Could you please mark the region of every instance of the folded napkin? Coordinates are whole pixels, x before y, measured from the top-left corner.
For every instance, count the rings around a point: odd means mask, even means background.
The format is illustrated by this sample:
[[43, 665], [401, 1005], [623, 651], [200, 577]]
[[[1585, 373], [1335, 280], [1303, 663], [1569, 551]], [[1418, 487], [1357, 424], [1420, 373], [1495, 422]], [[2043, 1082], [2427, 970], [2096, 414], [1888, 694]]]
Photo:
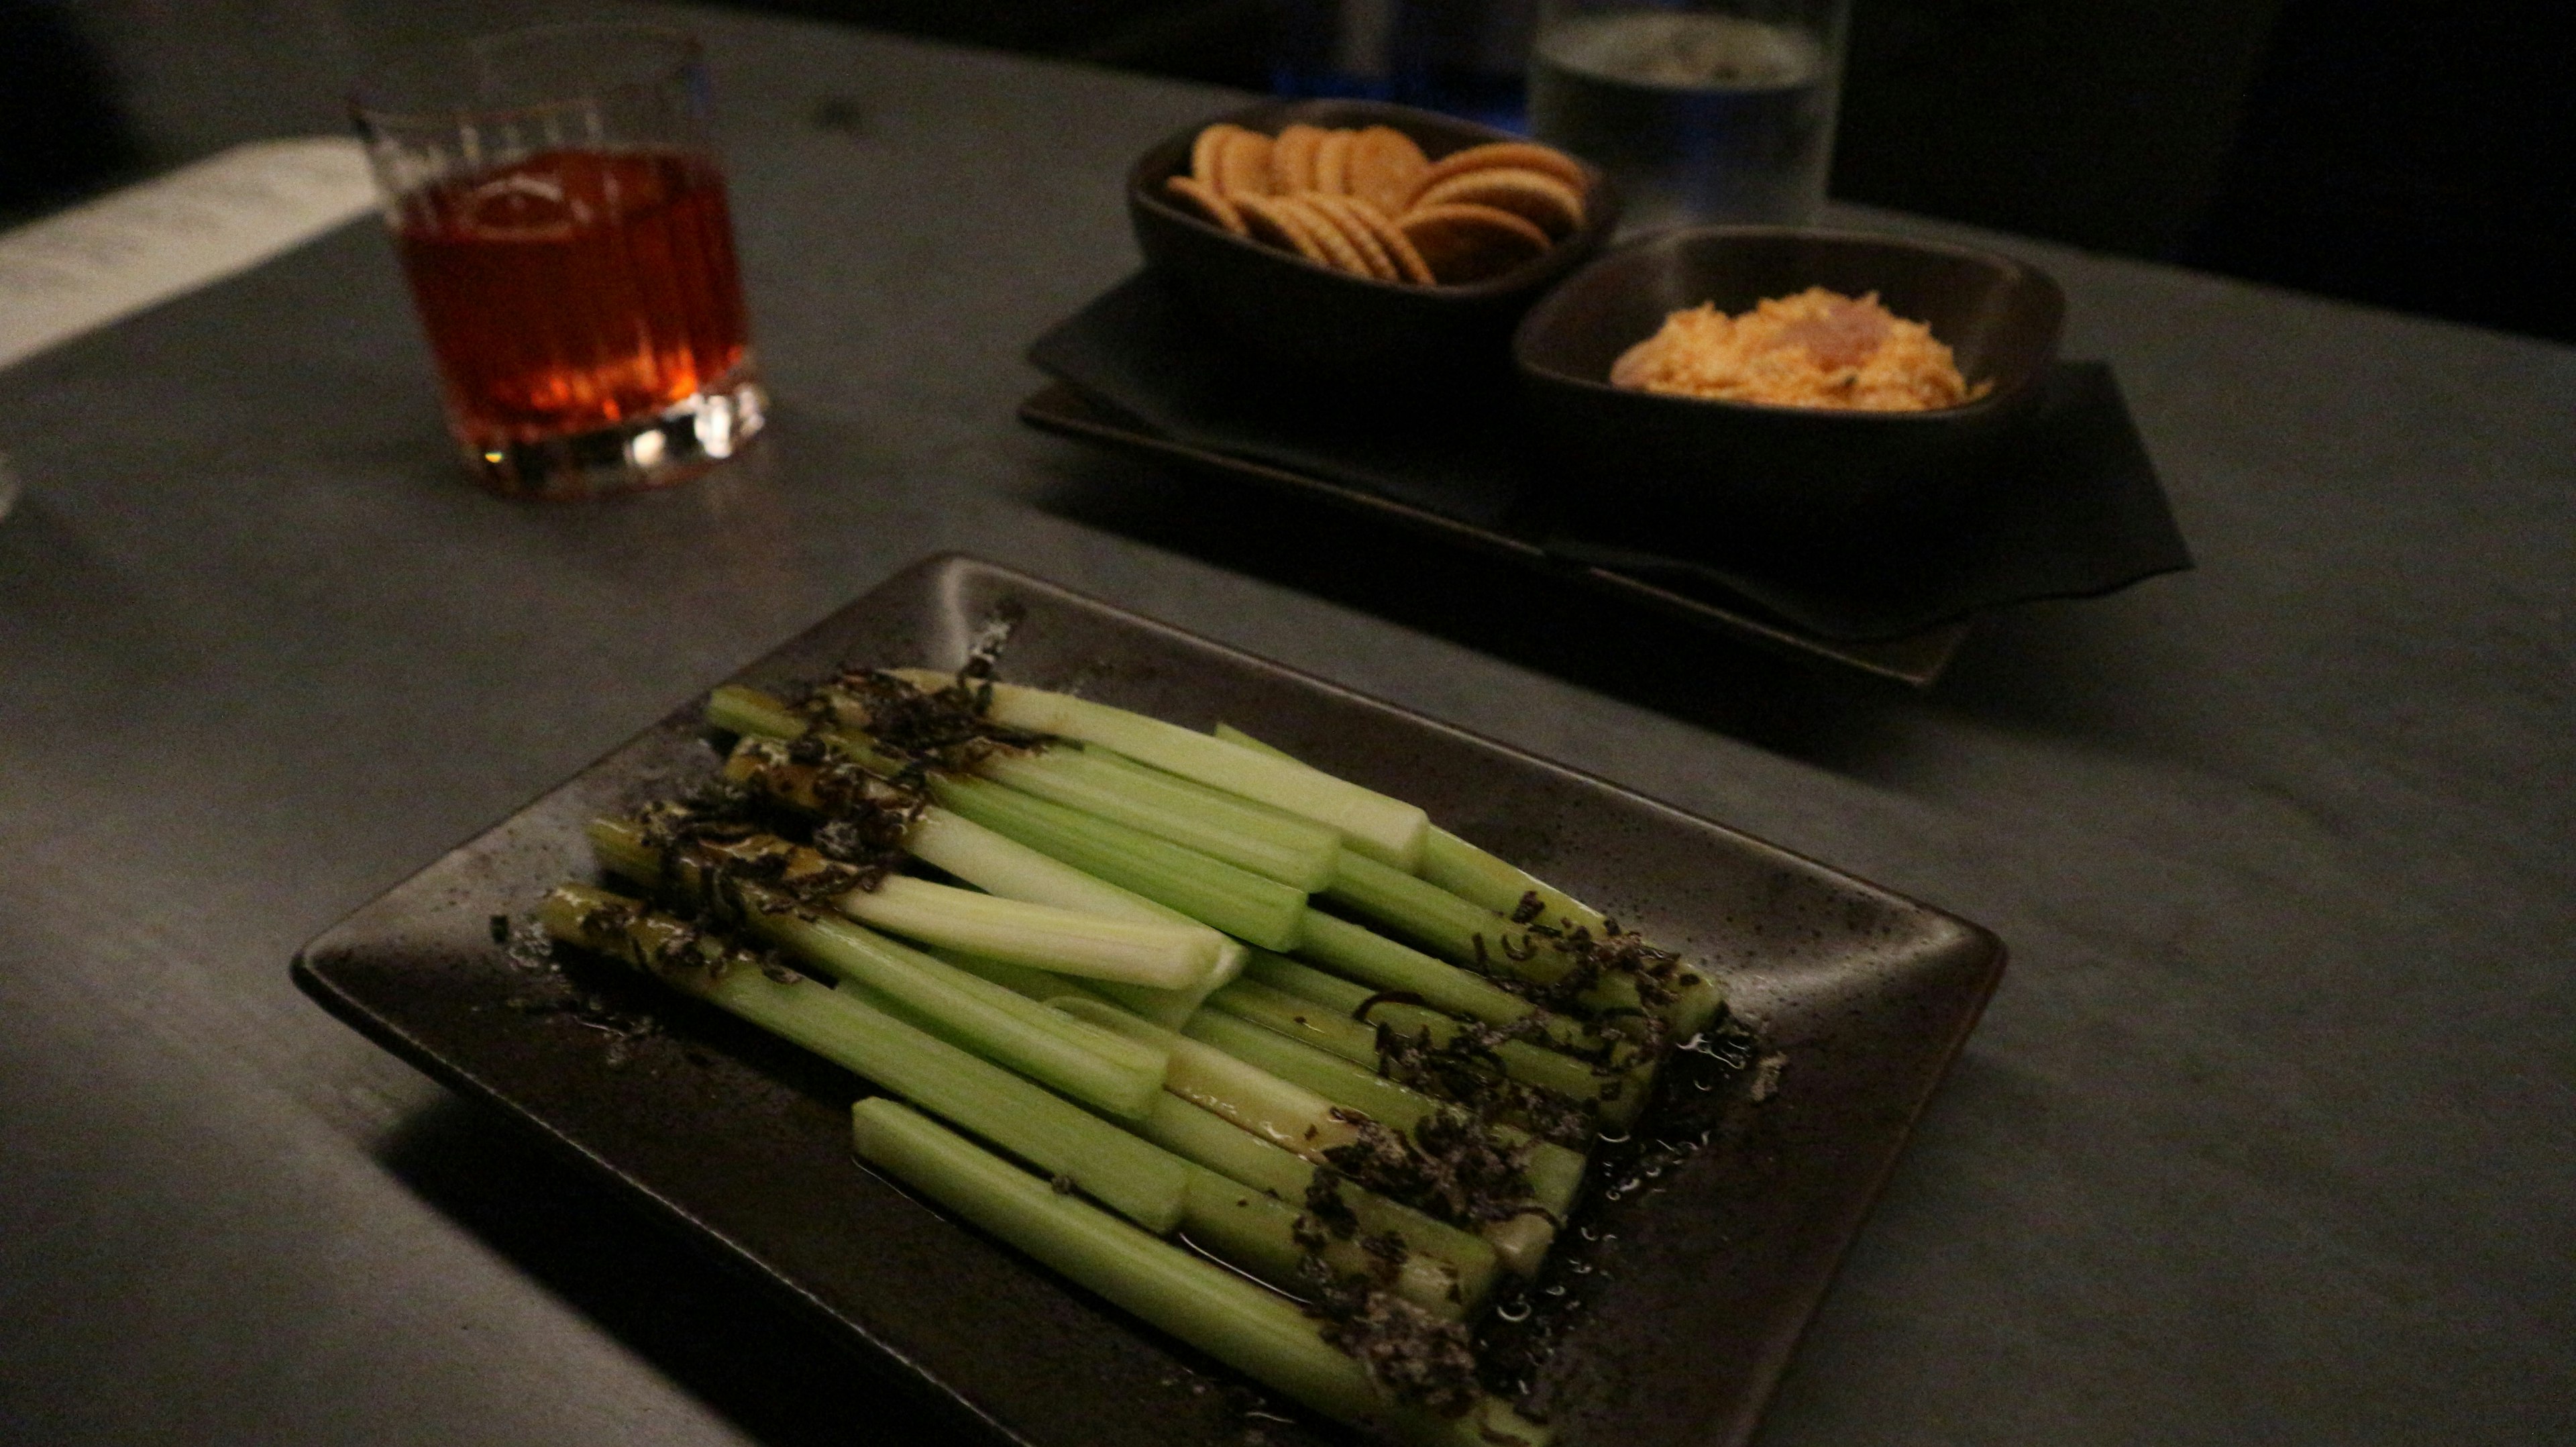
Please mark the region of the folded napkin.
[[2041, 379], [2038, 405], [2002, 447], [1979, 464], [1990, 471], [1973, 507], [1932, 526], [1825, 556], [1722, 562], [1676, 555], [1619, 532], [1617, 519], [1576, 514], [1543, 486], [1541, 457], [1511, 386], [1424, 402], [1360, 399], [1262, 368], [1201, 327], [1181, 299], [1143, 272], [1102, 296], [1032, 345], [1031, 363], [1092, 399], [1177, 443], [1301, 473], [1542, 547], [1564, 562], [1606, 569], [1729, 607], [1752, 608], [1818, 637], [1847, 641], [1897, 638], [1980, 611], [2038, 599], [2095, 596], [2193, 564], [2107, 364], [2062, 362]]

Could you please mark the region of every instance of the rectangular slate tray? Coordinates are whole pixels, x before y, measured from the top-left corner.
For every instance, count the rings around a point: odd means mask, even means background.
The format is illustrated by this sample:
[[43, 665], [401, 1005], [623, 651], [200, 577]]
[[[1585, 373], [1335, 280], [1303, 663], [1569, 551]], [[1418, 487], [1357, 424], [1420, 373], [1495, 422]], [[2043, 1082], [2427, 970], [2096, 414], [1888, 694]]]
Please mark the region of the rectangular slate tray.
[[1298, 469], [1277, 466], [1176, 440], [1083, 395], [1077, 388], [1058, 381], [1025, 398], [1017, 411], [1021, 422], [1041, 430], [1148, 457], [1234, 482], [1247, 482], [1387, 519], [1455, 546], [1782, 654], [1842, 666], [1925, 690], [1938, 681], [1971, 630], [1969, 620], [1949, 621], [1896, 639], [1834, 640], [1768, 615], [1750, 603], [1730, 605], [1619, 569], [1559, 559], [1531, 539]]
[[[1201, 728], [1233, 721], [1354, 780], [1410, 797], [1467, 837], [1535, 870], [1723, 974], [1737, 1012], [1780, 1057], [1776, 1095], [1756, 1104], [1747, 1090], [1700, 1117], [1714, 1144], [1594, 1192], [1532, 1296], [1539, 1314], [1510, 1337], [1533, 1394], [1567, 1446], [1742, 1443], [1926, 1102], [1970, 1031], [2004, 964], [2001, 943], [1979, 927], [1602, 782], [1008, 570], [954, 555], [924, 560], [738, 674], [738, 681], [774, 685], [819, 675], [841, 662], [954, 664], [1000, 605], [1026, 610], [1003, 662], [1006, 677], [1064, 687]], [[997, 1438], [1036, 1447], [1331, 1442], [1345, 1434], [1243, 1389], [1229, 1373], [904, 1194], [854, 1162], [845, 1112], [863, 1083], [644, 980], [514, 959], [493, 939], [494, 916], [523, 916], [554, 882], [591, 875], [582, 823], [709, 772], [693, 698], [635, 739], [317, 937], [295, 959], [294, 979], [322, 1007], [450, 1087], [495, 1106], [798, 1305], [827, 1331]]]

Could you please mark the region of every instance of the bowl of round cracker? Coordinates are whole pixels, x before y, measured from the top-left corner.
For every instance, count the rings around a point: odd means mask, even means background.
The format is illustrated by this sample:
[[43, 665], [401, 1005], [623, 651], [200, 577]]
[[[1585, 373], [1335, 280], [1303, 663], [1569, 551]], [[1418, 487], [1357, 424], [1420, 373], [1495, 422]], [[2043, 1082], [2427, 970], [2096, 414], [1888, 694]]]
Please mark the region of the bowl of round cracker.
[[1618, 223], [1618, 198], [1606, 175], [1584, 161], [1469, 121], [1365, 99], [1260, 103], [1182, 130], [1146, 152], [1129, 173], [1128, 212], [1145, 259], [1211, 328], [1302, 386], [1401, 400], [1448, 388], [1508, 388], [1511, 328], [1546, 289], [1597, 252]]
[[1570, 277], [1523, 317], [1512, 346], [1533, 429], [1548, 455], [1550, 484], [1597, 516], [1675, 553], [1736, 560], [1902, 539], [1912, 527], [1949, 518], [1977, 494], [1984, 460], [2030, 412], [2055, 353], [2065, 302], [2057, 283], [2035, 268], [1996, 253], [1893, 236], [1783, 227], [1715, 227], [1666, 231], [1622, 247]]

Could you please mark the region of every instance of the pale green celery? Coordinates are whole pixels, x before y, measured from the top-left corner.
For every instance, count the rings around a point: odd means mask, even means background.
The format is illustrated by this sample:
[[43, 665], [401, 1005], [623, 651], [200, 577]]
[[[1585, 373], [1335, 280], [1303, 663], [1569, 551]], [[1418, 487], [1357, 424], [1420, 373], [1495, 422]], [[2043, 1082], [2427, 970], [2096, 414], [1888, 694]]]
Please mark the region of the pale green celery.
[[1323, 1004], [1343, 1014], [1357, 1018], [1356, 1012], [1384, 991], [1269, 951], [1258, 951], [1248, 962], [1244, 977], [1293, 996]]
[[907, 849], [921, 859], [999, 897], [1055, 906], [1108, 917], [1185, 924], [1211, 932], [1217, 948], [1216, 964], [1196, 985], [1175, 989], [1091, 977], [1092, 984], [1154, 1022], [1174, 1026], [1199, 1008], [1209, 993], [1239, 977], [1248, 959], [1248, 947], [1173, 909], [1098, 878], [935, 805], [928, 805], [906, 839]]
[[[1318, 1094], [1332, 1103], [1359, 1111], [1397, 1131], [1410, 1134], [1424, 1118], [1444, 1107], [1436, 1099], [1387, 1079], [1349, 1061], [1219, 1011], [1204, 1011], [1187, 1026], [1185, 1037], [1221, 1051], [1248, 1066]], [[1481, 1127], [1506, 1146], [1530, 1148], [1528, 1170], [1535, 1202], [1562, 1220], [1580, 1186], [1584, 1155], [1549, 1142], [1533, 1142], [1525, 1130], [1488, 1122]]]
[[1446, 1013], [1504, 1026], [1534, 1012], [1538, 1007], [1476, 975], [1338, 917], [1309, 909], [1301, 925], [1302, 943], [1296, 954], [1381, 990], [1403, 991]]
[[[1649, 1098], [1656, 1067], [1629, 1042], [1598, 1036], [1570, 1017], [1550, 1016], [1538, 1038], [1503, 1041], [1494, 1051], [1507, 1074], [1518, 1081], [1593, 1103], [1603, 1124], [1616, 1130], [1631, 1125]], [[1243, 982], [1326, 1007], [1354, 1020], [1365, 1006], [1367, 1024], [1385, 1024], [1408, 1036], [1427, 1032], [1434, 1045], [1446, 1045], [1462, 1026], [1452, 1015], [1406, 1001], [1382, 999], [1370, 987], [1266, 951], [1256, 951], [1247, 964]], [[1590, 1063], [1594, 1059], [1611, 1059], [1618, 1067], [1606, 1073]], [[1210, 1003], [1220, 1003], [1221, 992], [1213, 992]]]
[[1058, 748], [1032, 754], [997, 753], [977, 763], [976, 773], [1035, 796], [1160, 837], [1307, 892], [1323, 888], [1330, 878], [1333, 856], [1341, 846], [1338, 832], [1326, 826], [1135, 763], [1111, 752]]
[[1420, 1121], [1440, 1108], [1439, 1101], [1378, 1074], [1373, 1066], [1360, 1065], [1224, 1011], [1213, 1009], [1202, 1012], [1183, 1027], [1183, 1035], [1275, 1076], [1318, 1093], [1336, 1105], [1358, 1111], [1400, 1133], [1409, 1134]]
[[[1564, 930], [1579, 926], [1598, 936], [1608, 933], [1606, 918], [1598, 911], [1434, 823], [1426, 831], [1422, 856], [1413, 872], [1432, 883], [1486, 909], [1508, 917], [1518, 912], [1527, 896], [1535, 892], [1542, 904], [1541, 921]], [[1211, 731], [1218, 738], [1273, 757], [1299, 763], [1303, 761], [1228, 724], [1220, 723]]]
[[[1294, 1293], [1312, 1289], [1300, 1273], [1307, 1253], [1296, 1237], [1302, 1211], [1209, 1169], [1198, 1168], [1189, 1181], [1180, 1231], [1185, 1238], [1253, 1275]], [[1466, 1314], [1467, 1299], [1456, 1272], [1437, 1258], [1407, 1254], [1388, 1286], [1396, 1295], [1443, 1319], [1456, 1320]], [[1326, 1267], [1341, 1275], [1373, 1275], [1374, 1260], [1356, 1241], [1329, 1237], [1319, 1253]]]
[[705, 717], [711, 727], [746, 736], [790, 741], [801, 736], [810, 725], [771, 694], [738, 685], [724, 685], [711, 691], [705, 707]]
[[[1377, 1027], [1380, 1023], [1406, 1037], [1427, 1034], [1433, 1047], [1447, 1044], [1462, 1027], [1454, 1018], [1417, 1006], [1387, 1000], [1370, 1009], [1366, 1023], [1317, 1001], [1246, 978], [1209, 994], [1208, 1003], [1217, 1009], [1376, 1071], [1383, 1068]], [[1625, 1072], [1603, 1074], [1573, 1057], [1516, 1040], [1499, 1042], [1491, 1052], [1503, 1075], [1574, 1101], [1591, 1103], [1602, 1121], [1616, 1127], [1632, 1121], [1641, 1092]], [[1490, 1072], [1491, 1066], [1479, 1061], [1479, 1070]]]
[[905, 848], [915, 857], [996, 896], [1137, 922], [1198, 925], [1183, 914], [1102, 880], [936, 805], [926, 805], [904, 840]]
[[[1488, 921], [1470, 917], [1443, 900], [1418, 889], [1406, 889], [1338, 861], [1331, 896], [1420, 939], [1452, 959], [1549, 985], [1571, 966], [1560, 953], [1542, 949], [1524, 961], [1500, 947], [1505, 931], [1523, 936], [1515, 949], [1528, 949], [1527, 931], [1509, 924], [1532, 892], [1542, 904], [1536, 921], [1566, 934], [1579, 927], [1597, 939], [1610, 936], [1609, 920], [1597, 910], [1435, 825], [1427, 828], [1421, 861], [1409, 872], [1447, 896], [1495, 917]], [[1682, 1035], [1704, 1028], [1724, 1000], [1716, 981], [1695, 971], [1674, 1000], [1654, 1011]], [[1596, 1009], [1633, 1009], [1639, 1006], [1633, 981], [1613, 975], [1588, 992], [1581, 1003]], [[1213, 731], [1218, 738], [1287, 762], [1301, 761], [1229, 725], [1221, 724]], [[1485, 953], [1478, 953], [1475, 936], [1485, 934]]]
[[[950, 1019], [924, 1013], [904, 998], [887, 994], [846, 975], [837, 980], [834, 987], [960, 1049], [978, 1051], [982, 1041], [956, 1027]], [[1154, 1047], [1054, 1011], [1070, 1027], [1073, 1044], [1108, 1058], [1121, 1059], [1141, 1047], [1146, 1053], [1139, 1061], [1140, 1067], [1150, 1069]], [[1003, 1008], [1014, 1009], [1030, 998], [961, 967], [957, 984], [997, 999]], [[987, 961], [996, 969], [1020, 968]]]
[[[1298, 1051], [1336, 1067], [1348, 1064], [1274, 1036], [1282, 1050], [1262, 1052], [1310, 1075], [1307, 1081], [1293, 1081], [1225, 1050], [1147, 1024], [1088, 995], [1072, 995], [1053, 1002], [1058, 1009], [1140, 1040], [1165, 1045], [1171, 1051], [1166, 1080], [1168, 1092], [1246, 1132], [1319, 1165], [1330, 1165], [1326, 1151], [1358, 1139], [1347, 1117], [1366, 1112], [1312, 1082], [1347, 1086], [1350, 1071], [1316, 1070]], [[1554, 1228], [1579, 1186], [1584, 1158], [1561, 1148], [1541, 1143], [1533, 1149], [1529, 1165], [1535, 1203], [1549, 1214], [1531, 1213], [1484, 1225], [1479, 1231], [1504, 1266], [1525, 1277], [1534, 1275], [1553, 1242]], [[1407, 1104], [1403, 1130], [1419, 1119], [1423, 1111]], [[1214, 1012], [1203, 1012], [1193, 1023], [1225, 1018]], [[1527, 1137], [1511, 1132], [1505, 1139], [1514, 1144]]]
[[[1300, 1287], [1295, 1273], [1303, 1252], [1292, 1230], [1299, 1211], [1264, 1193], [1267, 1182], [1245, 1182], [1228, 1175], [1216, 1162], [1198, 1161], [1203, 1179], [1192, 1179], [1180, 1229], [1194, 1241], [1247, 1271], [1293, 1291]], [[1479, 1240], [1419, 1217], [1448, 1236], [1431, 1238], [1448, 1247], [1451, 1236], [1471, 1243], [1476, 1251], [1434, 1250], [1418, 1261], [1409, 1260], [1394, 1284], [1400, 1295], [1433, 1312], [1454, 1318], [1480, 1301], [1493, 1273], [1493, 1250]], [[1314, 1166], [1166, 1091], [1145, 1118], [1130, 1127], [1156, 1145], [1165, 1145], [1146, 1125], [1158, 1114], [1175, 1111], [1198, 1117], [1241, 1142], [1244, 1148], [1286, 1161], [1299, 1172], [1295, 1194], [1284, 1199], [1300, 1203]], [[1072, 991], [1059, 976], [960, 954], [942, 956], [997, 988], [1007, 988], [1033, 998], [1072, 998]], [[1342, 1192], [1368, 1234], [1397, 1228], [1411, 1245], [1419, 1231], [1408, 1231], [1402, 1218], [1419, 1215], [1370, 1197], [1377, 1209], [1363, 1209], [1358, 1188], [1345, 1186]], [[1324, 1254], [1337, 1272], [1364, 1272], [1370, 1264], [1352, 1242], [1334, 1241]], [[1068, 1024], [1127, 1044], [1129, 1039], [1066, 1012]], [[1189, 1151], [1174, 1152], [1197, 1161]]]
[[1170, 1231], [1181, 1219], [1187, 1182], [1185, 1163], [968, 1051], [954, 1047], [820, 983], [788, 971], [773, 979], [748, 952], [730, 949], [671, 917], [647, 911], [635, 900], [569, 884], [548, 895], [539, 916], [555, 936], [632, 962], [670, 983], [873, 1081], [1048, 1172], [1069, 1177], [1080, 1189], [1151, 1230]]
[[1389, 1403], [1356, 1361], [1324, 1343], [1315, 1324], [1292, 1302], [1182, 1248], [1155, 1239], [1017, 1169], [892, 1102], [868, 1099], [853, 1108], [854, 1139], [860, 1155], [929, 1198], [1119, 1307], [1327, 1416], [1356, 1425], [1387, 1429], [1426, 1447], [1541, 1447], [1549, 1438], [1546, 1429], [1526, 1423], [1501, 1403], [1483, 1398], [1463, 1418], [1447, 1419]]
[[1326, 1151], [1358, 1141], [1358, 1132], [1337, 1103], [1309, 1088], [1279, 1078], [1225, 1052], [1140, 1019], [1090, 995], [1075, 993], [1051, 1001], [1053, 1007], [1075, 1018], [1169, 1051], [1164, 1086], [1174, 1095], [1215, 1114], [1243, 1130], [1319, 1164], [1327, 1164]]
[[[903, 1001], [918, 1017], [939, 1020], [950, 1038], [971, 1041], [977, 1054], [1125, 1119], [1141, 1116], [1160, 1090], [1167, 1063], [1150, 1047], [1103, 1053], [1093, 1036], [1064, 1030], [1062, 1015], [1039, 1004], [1007, 997], [947, 964], [878, 935], [850, 921], [827, 916], [805, 919], [791, 903], [755, 885], [736, 885], [726, 899], [703, 901], [734, 910], [743, 927], [792, 951], [838, 978], [854, 979], [880, 994]], [[601, 819], [590, 826], [589, 835], [603, 866], [651, 886], [665, 882], [661, 861], [632, 823]], [[688, 891], [701, 891], [707, 881], [691, 870], [670, 882]]]
[[1420, 874], [1423, 879], [1484, 908], [1507, 917], [1518, 912], [1529, 895], [1536, 894], [1542, 906], [1538, 920], [1569, 934], [1577, 926], [1598, 937], [1608, 934], [1608, 920], [1601, 912], [1435, 824], [1426, 835]]
[[[934, 950], [938, 957], [962, 970], [1004, 986], [1040, 1003], [1055, 1000], [1077, 989], [1086, 989], [1159, 1027], [1174, 1030], [1200, 1009], [1205, 997], [1203, 993], [1148, 990], [1100, 980], [1083, 981], [948, 950]], [[1248, 951], [1238, 942], [1229, 941], [1234, 954], [1222, 961], [1209, 990], [1232, 982], [1239, 962]]]
[[852, 918], [905, 937], [1039, 968], [1166, 989], [1199, 986], [1215, 968], [1222, 940], [1202, 926], [1112, 918], [1010, 899], [900, 875], [887, 875], [872, 888], [853, 890], [834, 899], [834, 907]]
[[[1154, 1143], [1221, 1176], [1295, 1206], [1305, 1202], [1317, 1168], [1307, 1160], [1239, 1128], [1211, 1112], [1168, 1093], [1134, 1129]], [[1351, 1211], [1361, 1234], [1378, 1235], [1391, 1231], [1402, 1237], [1411, 1253], [1440, 1261], [1455, 1279], [1464, 1309], [1475, 1311], [1490, 1290], [1497, 1265], [1495, 1249], [1482, 1238], [1345, 1181], [1337, 1186], [1340, 1201]]]
[[1083, 987], [1065, 977], [942, 947], [934, 947], [930, 952], [944, 963], [1031, 1000], [1043, 1004]]
[[989, 829], [1231, 935], [1271, 948], [1298, 942], [1307, 896], [1291, 887], [1164, 840], [982, 779], [941, 775], [931, 779], [932, 794], [944, 807]]
[[1239, 980], [1210, 995], [1207, 1003], [1216, 1010], [1248, 1021], [1374, 1070], [1380, 1065], [1376, 1028], [1316, 1002], [1291, 995], [1251, 980]]
[[[1154, 1018], [1184, 1018], [1212, 990], [1240, 974], [1247, 946], [1173, 910], [1090, 875], [936, 805], [922, 804], [901, 842], [908, 853], [996, 897], [1107, 918], [1177, 926], [1202, 932], [1214, 952], [1215, 966], [1192, 985], [1173, 988], [1132, 981], [1132, 992]], [[763, 753], [777, 750], [777, 741], [745, 734], [726, 765], [726, 777], [763, 789], [797, 809], [820, 808], [810, 771]], [[1060, 957], [1052, 966], [1091, 979], [1109, 978], [1096, 969], [1069, 968]]]
[[[1006, 726], [1095, 744], [1170, 773], [1328, 825], [1340, 832], [1351, 846], [1398, 867], [1410, 869], [1418, 862], [1428, 821], [1421, 809], [1285, 760], [1273, 758], [1158, 719], [1067, 695], [996, 683], [988, 716]], [[915, 670], [896, 671], [925, 690], [947, 686], [952, 676]]]

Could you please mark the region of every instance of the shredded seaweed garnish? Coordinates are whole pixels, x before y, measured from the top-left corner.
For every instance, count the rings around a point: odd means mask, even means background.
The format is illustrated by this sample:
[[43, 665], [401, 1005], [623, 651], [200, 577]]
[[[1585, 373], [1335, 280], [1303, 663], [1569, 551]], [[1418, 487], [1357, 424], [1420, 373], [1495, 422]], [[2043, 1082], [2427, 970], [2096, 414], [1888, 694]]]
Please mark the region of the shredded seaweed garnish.
[[664, 872], [683, 886], [683, 894], [713, 911], [725, 904], [747, 905], [767, 913], [793, 913], [804, 919], [822, 918], [833, 900], [854, 890], [872, 890], [892, 869], [894, 860], [876, 859], [860, 864], [843, 862], [769, 833], [758, 820], [705, 816], [682, 804], [649, 805], [638, 817], [645, 842], [662, 855]]
[[[1303, 1211], [1291, 1231], [1303, 1254], [1298, 1269], [1305, 1313], [1323, 1323], [1320, 1334], [1330, 1344], [1355, 1358], [1378, 1384], [1393, 1397], [1445, 1415], [1459, 1415], [1473, 1405], [1480, 1390], [1471, 1340], [1463, 1324], [1445, 1321], [1392, 1292], [1410, 1252], [1400, 1232], [1362, 1233], [1356, 1214], [1340, 1195], [1345, 1178], [1332, 1166], [1318, 1166], [1309, 1184]], [[1323, 1253], [1336, 1240], [1355, 1243], [1365, 1267], [1360, 1272], [1336, 1271]]]
[[[1481, 1393], [1472, 1341], [1463, 1324], [1444, 1320], [1417, 1305], [1370, 1283], [1367, 1277], [1321, 1271], [1310, 1272], [1308, 1314], [1323, 1321], [1320, 1333], [1327, 1342], [1355, 1359], [1389, 1396], [1451, 1418], [1465, 1414]], [[1308, 1257], [1309, 1263], [1320, 1267], [1320, 1257]]]
[[[1599, 1016], [1637, 1015], [1634, 1009], [1585, 1009], [1581, 1002], [1606, 978], [1623, 975], [1633, 981], [1636, 997], [1649, 1013], [1675, 1002], [1685, 990], [1701, 985], [1704, 977], [1673, 952], [1652, 945], [1639, 933], [1622, 930], [1615, 919], [1605, 919], [1603, 931], [1596, 936], [1587, 926], [1567, 921], [1562, 928], [1536, 922], [1541, 903], [1535, 892], [1525, 893], [1509, 919], [1523, 932], [1499, 935], [1491, 946], [1513, 964], [1527, 963], [1546, 950], [1561, 956], [1562, 968], [1551, 981], [1540, 983], [1497, 964], [1482, 933], [1472, 937], [1473, 967], [1498, 986], [1550, 1011]], [[1642, 1041], [1653, 1052], [1663, 1044], [1659, 1020], [1648, 1014], [1642, 1026], [1622, 1022], [1621, 1032]]]
[[1407, 1202], [1454, 1223], [1471, 1224], [1503, 1220], [1532, 1211], [1527, 1165], [1533, 1145], [1502, 1145], [1476, 1116], [1457, 1107], [1444, 1107], [1425, 1116], [1409, 1136], [1362, 1116], [1347, 1116], [1359, 1139], [1323, 1152], [1328, 1163], [1361, 1186]]
[[1472, 1021], [1459, 1021], [1446, 1042], [1435, 1042], [1429, 1027], [1407, 1033], [1388, 1023], [1378, 1022], [1376, 1044], [1382, 1076], [1462, 1107], [1480, 1117], [1513, 1119], [1546, 1139], [1578, 1149], [1586, 1147], [1598, 1129], [1598, 1107], [1510, 1077], [1499, 1052], [1504, 1043], [1543, 1034], [1547, 1021], [1534, 1014], [1503, 1028]]
[[927, 799], [918, 791], [875, 777], [854, 763], [833, 753], [810, 735], [789, 745], [765, 740], [747, 741], [735, 749], [730, 765], [758, 793], [822, 816], [810, 829], [811, 847], [830, 860], [856, 867], [876, 880], [899, 869], [906, 857], [905, 841], [927, 807]]

